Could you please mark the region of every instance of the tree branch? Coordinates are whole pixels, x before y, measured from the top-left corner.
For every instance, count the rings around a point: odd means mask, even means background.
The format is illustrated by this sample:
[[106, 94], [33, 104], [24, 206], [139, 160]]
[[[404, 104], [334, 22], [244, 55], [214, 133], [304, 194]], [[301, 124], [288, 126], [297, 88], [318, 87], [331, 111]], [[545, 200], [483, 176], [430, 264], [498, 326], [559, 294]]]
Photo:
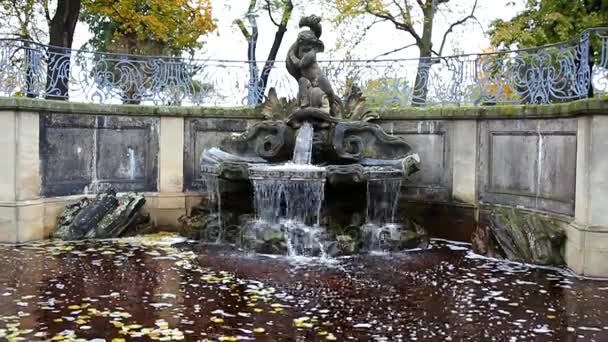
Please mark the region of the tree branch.
[[[476, 10], [478, 4], [478, 0], [475, 0], [475, 2], [472, 9], [470, 14], [463, 18], [451, 24], [444, 34], [442, 40], [442, 42], [440, 46], [439, 53], [435, 52], [438, 56], [442, 56], [443, 52], [448, 35], [453, 32], [453, 29], [457, 26], [464, 24], [467, 21], [471, 19], [476, 19], [475, 15], [474, 14]], [[446, 1], [444, 0], [444, 2], [448, 2]]]
[[[15, 0], [10, 1], [10, 2], [12, 6], [15, 13], [15, 17], [16, 17], [19, 23], [19, 32], [20, 38], [25, 39], [29, 39], [31, 38], [28, 31], [28, 22], [26, 21], [29, 16], [29, 13], [27, 13], [27, 8], [29, 3], [26, 3], [25, 8], [21, 8], [17, 6], [17, 4]], [[25, 19], [21, 18], [21, 14], [24, 14]]]
[[247, 29], [244, 23], [241, 19], [237, 19], [232, 23], [236, 24], [244, 36], [247, 41], [250, 41], [252, 36], [251, 35]]
[[365, 8], [366, 12], [370, 14], [379, 18], [384, 19], [393, 23], [397, 29], [405, 31], [409, 33], [416, 41], [419, 46], [422, 46], [423, 44], [421, 37], [418, 34], [413, 27], [413, 26], [406, 23], [397, 21], [393, 15], [389, 13], [383, 13], [375, 11], [370, 7], [369, 1], [366, 1]]
[[49, 7], [49, 1], [47, 0], [43, 0], [43, 7], [45, 15], [46, 20], [48, 25], [50, 25], [51, 19]]
[[367, 32], [376, 24], [378, 23], [387, 21], [386, 19], [374, 18], [374, 21], [370, 24], [361, 30], [361, 33], [356, 41], [352, 44], [351, 48], [353, 48], [357, 46], [363, 41], [366, 36]]
[[413, 43], [402, 47], [392, 50], [376, 56], [377, 57], [372, 58], [372, 60], [379, 59], [377, 58], [381, 57], [397, 52], [404, 50], [411, 47], [417, 46], [417, 44]]
[[277, 23], [273, 17], [272, 12], [270, 0], [266, 0], [266, 7], [268, 14], [269, 17], [271, 21], [275, 26], [279, 27], [279, 23]]
[[284, 10], [281, 21], [281, 25], [286, 28], [288, 22], [291, 16], [294, 7], [292, 1], [293, 0], [284, 0]]

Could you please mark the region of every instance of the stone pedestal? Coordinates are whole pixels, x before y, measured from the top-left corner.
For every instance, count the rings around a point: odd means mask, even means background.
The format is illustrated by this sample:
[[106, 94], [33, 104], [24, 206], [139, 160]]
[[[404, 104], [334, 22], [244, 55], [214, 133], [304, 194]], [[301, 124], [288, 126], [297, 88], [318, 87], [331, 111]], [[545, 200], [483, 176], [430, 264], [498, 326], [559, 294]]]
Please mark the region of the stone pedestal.
[[451, 140], [453, 157], [452, 200], [460, 203], [477, 204], [477, 193], [476, 189], [477, 175], [477, 168], [478, 138], [477, 128], [478, 124], [476, 120], [458, 120], [452, 122], [452, 138]]
[[0, 242], [14, 243], [35, 240], [44, 239], [44, 205], [40, 197], [40, 186], [41, 182], [40, 173], [39, 144], [39, 113], [7, 111], [0, 114], [0, 126], [2, 130], [0, 136]]
[[159, 194], [153, 198], [149, 198], [147, 207], [150, 212], [153, 224], [164, 229], [177, 226], [179, 217], [186, 213], [186, 199], [183, 192], [184, 184], [184, 170], [183, 166], [184, 158], [184, 119], [181, 117], [161, 117], [160, 121], [159, 166]]
[[588, 276], [595, 276], [604, 277], [608, 276], [608, 138], [608, 116], [590, 116], [578, 118], [577, 138], [576, 199], [574, 222], [568, 227], [566, 249], [566, 262], [576, 273]]

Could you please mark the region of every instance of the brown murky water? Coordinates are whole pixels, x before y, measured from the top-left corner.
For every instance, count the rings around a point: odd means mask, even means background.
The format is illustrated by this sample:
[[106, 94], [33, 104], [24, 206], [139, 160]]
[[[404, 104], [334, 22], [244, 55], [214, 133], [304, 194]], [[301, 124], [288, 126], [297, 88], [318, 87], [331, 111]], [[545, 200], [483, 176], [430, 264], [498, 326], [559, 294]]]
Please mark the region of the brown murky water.
[[18, 246], [0, 246], [0, 339], [20, 339], [25, 341], [82, 339], [99, 341], [146, 340], [196, 340], [323, 341], [329, 340], [440, 341], [541, 341], [608, 340], [608, 282], [577, 279], [557, 270], [538, 269], [516, 264], [476, 258], [467, 248], [435, 240], [430, 250], [388, 255], [371, 255], [342, 259], [329, 263], [225, 252], [187, 243], [174, 247], [159, 243], [167, 239], [155, 239], [68, 243], [45, 242]]

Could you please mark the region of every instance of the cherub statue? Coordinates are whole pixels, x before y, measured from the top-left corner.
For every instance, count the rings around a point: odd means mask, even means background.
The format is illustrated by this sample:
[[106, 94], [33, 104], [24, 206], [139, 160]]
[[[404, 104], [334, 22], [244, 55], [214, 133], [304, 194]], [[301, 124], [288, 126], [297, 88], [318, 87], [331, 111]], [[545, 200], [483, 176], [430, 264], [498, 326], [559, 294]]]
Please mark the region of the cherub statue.
[[339, 100], [335, 95], [331, 85], [327, 77], [321, 70], [317, 62], [316, 54], [324, 51], [324, 45], [320, 38], [322, 32], [322, 28], [320, 23], [321, 18], [314, 15], [301, 18], [299, 23], [299, 27], [308, 27], [311, 29], [299, 32], [297, 40], [289, 49], [286, 63], [288, 71], [298, 82], [299, 86], [298, 99], [300, 108], [304, 108], [309, 107], [318, 108], [327, 113], [332, 115], [336, 115], [338, 110]]

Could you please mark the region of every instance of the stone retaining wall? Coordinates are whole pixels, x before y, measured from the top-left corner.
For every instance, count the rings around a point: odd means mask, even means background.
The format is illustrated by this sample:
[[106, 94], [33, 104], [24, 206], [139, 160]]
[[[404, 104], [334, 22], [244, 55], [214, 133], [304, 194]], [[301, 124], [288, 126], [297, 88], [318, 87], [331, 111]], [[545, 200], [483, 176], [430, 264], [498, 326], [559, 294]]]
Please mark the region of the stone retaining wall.
[[[404, 184], [401, 214], [420, 217], [435, 236], [470, 241], [472, 233], [492, 206], [510, 206], [538, 211], [569, 221], [566, 255], [567, 264], [582, 275], [608, 276], [608, 128], [608, 100], [600, 98], [545, 106], [486, 106], [466, 108], [439, 107], [398, 109], [382, 112], [378, 122], [388, 132], [405, 138], [422, 158], [422, 170]], [[0, 98], [0, 216], [0, 242], [18, 242], [40, 239], [47, 236], [65, 202], [85, 193], [92, 195], [110, 185], [121, 191], [143, 191], [148, 197], [147, 208], [156, 224], [167, 227], [178, 226], [177, 218], [200, 200], [202, 194], [199, 172], [199, 157], [204, 148], [215, 146], [223, 137], [243, 131], [262, 118], [258, 110], [245, 108], [159, 107], [128, 105], [97, 105], [22, 98]]]

